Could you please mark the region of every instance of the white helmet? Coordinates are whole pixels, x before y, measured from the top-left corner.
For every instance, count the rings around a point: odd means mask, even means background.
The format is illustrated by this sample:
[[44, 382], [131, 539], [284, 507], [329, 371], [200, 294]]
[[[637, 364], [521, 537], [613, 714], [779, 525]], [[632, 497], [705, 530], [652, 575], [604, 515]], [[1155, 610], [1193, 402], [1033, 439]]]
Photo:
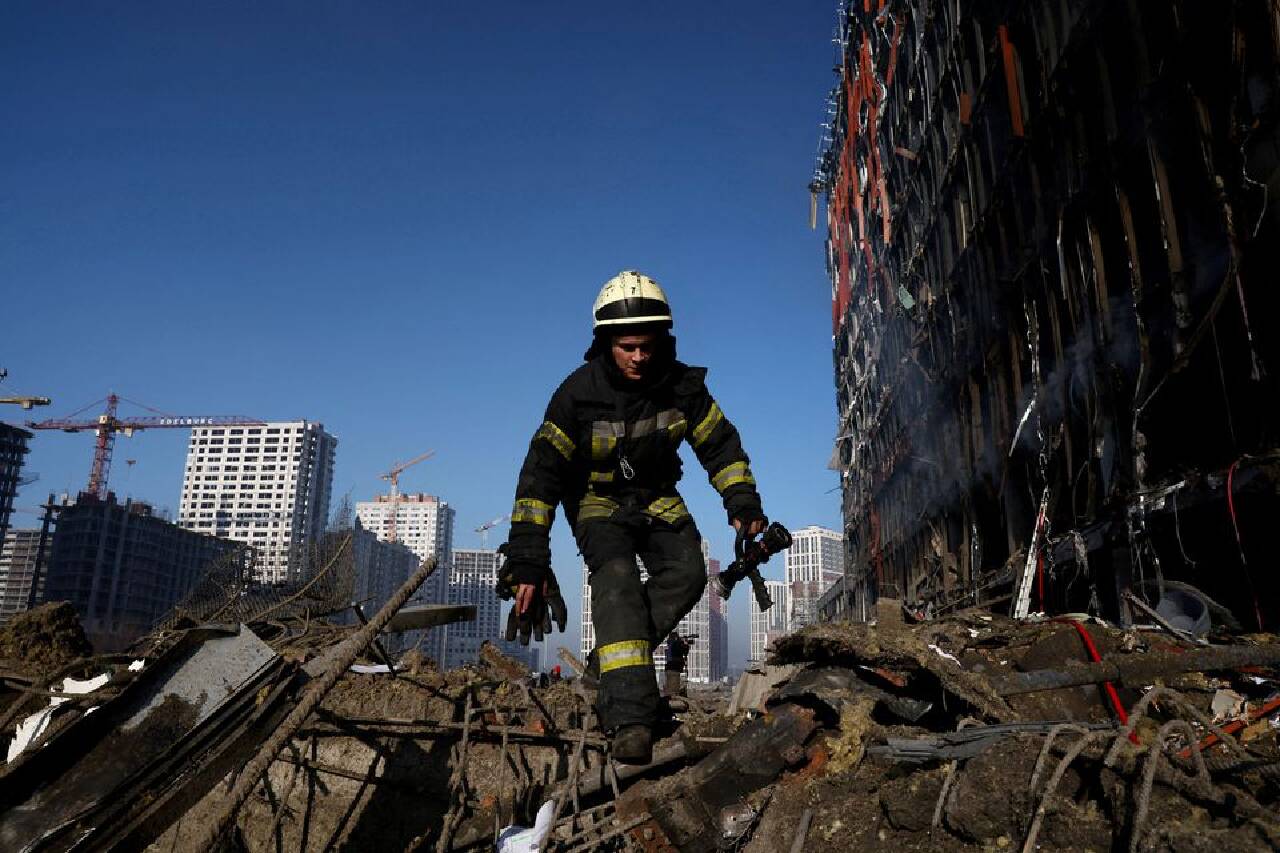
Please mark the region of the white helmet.
[[620, 273], [605, 283], [596, 299], [593, 309], [593, 329], [609, 326], [652, 324], [663, 324], [666, 329], [672, 326], [671, 312], [664, 292], [654, 280], [637, 271], [627, 270]]

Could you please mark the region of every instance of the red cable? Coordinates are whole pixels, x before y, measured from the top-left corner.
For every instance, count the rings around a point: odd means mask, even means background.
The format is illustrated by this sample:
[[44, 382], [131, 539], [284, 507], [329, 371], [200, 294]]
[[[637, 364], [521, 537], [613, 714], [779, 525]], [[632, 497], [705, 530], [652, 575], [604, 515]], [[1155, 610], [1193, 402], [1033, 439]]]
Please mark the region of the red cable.
[[[1101, 657], [1091, 636], [1084, 625], [1074, 620], [1058, 617], [1051, 621], [1068, 624], [1074, 627], [1084, 642], [1092, 662], [1101, 662]], [[1105, 681], [1103, 685], [1121, 725], [1127, 725], [1129, 720], [1128, 715], [1121, 702], [1114, 686], [1111, 681]], [[1129, 738], [1135, 745], [1140, 743], [1136, 733], [1130, 731]]]
[[1237, 544], [1246, 580], [1254, 606], [1255, 618], [1260, 632], [1264, 630], [1260, 606], [1243, 549], [1233, 498], [1233, 479], [1235, 470], [1239, 463], [1239, 459], [1229, 466], [1227, 484], [1227, 500], [1233, 526], [1233, 530]]

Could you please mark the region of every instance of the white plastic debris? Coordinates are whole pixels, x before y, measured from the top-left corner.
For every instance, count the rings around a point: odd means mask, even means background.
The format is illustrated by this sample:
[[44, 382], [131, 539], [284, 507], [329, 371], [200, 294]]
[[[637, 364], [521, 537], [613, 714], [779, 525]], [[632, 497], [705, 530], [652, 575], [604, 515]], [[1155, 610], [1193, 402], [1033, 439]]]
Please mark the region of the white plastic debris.
[[953, 655], [945, 651], [935, 644], [929, 644], [929, 648], [942, 657], [951, 661], [957, 665], [961, 665], [958, 659]]
[[[367, 665], [369, 664], [354, 664], [350, 666], [349, 671], [359, 674], [388, 674], [393, 670], [385, 664]], [[403, 669], [401, 665], [396, 665], [396, 671]]]
[[1214, 723], [1230, 720], [1234, 720], [1244, 716], [1245, 706], [1245, 697], [1235, 691], [1227, 689], [1219, 689], [1215, 693], [1211, 703], [1211, 709]]
[[[110, 680], [110, 673], [104, 673], [94, 678], [86, 680], [80, 680], [69, 678], [64, 678], [62, 689], [56, 692], [80, 695], [90, 693], [106, 685]], [[57, 697], [54, 701], [60, 703], [69, 700]]]
[[[5, 763], [10, 763], [46, 731], [56, 708], [65, 702], [70, 701], [68, 697], [50, 697], [49, 706], [27, 717], [16, 726], [14, 738], [9, 745]], [[79, 695], [93, 692], [110, 682], [110, 673], [104, 673], [92, 679], [84, 680], [65, 678], [61, 687], [56, 692]]]
[[535, 818], [535, 823], [532, 829], [513, 825], [504, 828], [499, 835], [495, 853], [537, 853], [543, 839], [549, 833], [553, 823], [554, 801], [549, 800], [541, 806]]

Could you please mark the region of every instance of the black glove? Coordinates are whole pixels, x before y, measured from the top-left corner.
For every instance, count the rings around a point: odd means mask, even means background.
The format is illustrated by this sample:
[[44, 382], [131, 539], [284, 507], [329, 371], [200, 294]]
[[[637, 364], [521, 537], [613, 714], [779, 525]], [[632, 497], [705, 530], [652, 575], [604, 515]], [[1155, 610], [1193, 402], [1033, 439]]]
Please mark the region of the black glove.
[[540, 586], [545, 583], [551, 572], [549, 562], [549, 551], [544, 555], [519, 548], [512, 548], [510, 543], [505, 543], [498, 548], [498, 553], [506, 558], [499, 572], [495, 591], [500, 599], [509, 600], [515, 597], [518, 586], [525, 584]]
[[[566, 604], [562, 596], [556, 577], [552, 571], [548, 570], [545, 588], [545, 597], [550, 614], [562, 634], [566, 629], [568, 616]], [[548, 625], [547, 632], [551, 631]]]
[[540, 642], [551, 629], [551, 621], [546, 601], [541, 586], [536, 586], [534, 590], [534, 594], [524, 613], [518, 612], [518, 602], [510, 608], [506, 626], [505, 638], [509, 643], [518, 637], [521, 644], [527, 646], [530, 642], [531, 635]]
[[[521, 645], [529, 645], [531, 637], [541, 642], [546, 635], [551, 633], [553, 619], [560, 632], [565, 632], [567, 624], [567, 607], [553, 572], [547, 566], [544, 579], [541, 583], [533, 584], [534, 594], [524, 613], [518, 613], [518, 604], [512, 606], [508, 616], [505, 633], [505, 640], [514, 641], [518, 635]], [[522, 584], [514, 573], [505, 581], [500, 573], [499, 588], [512, 591], [506, 598], [514, 598], [516, 589]]]

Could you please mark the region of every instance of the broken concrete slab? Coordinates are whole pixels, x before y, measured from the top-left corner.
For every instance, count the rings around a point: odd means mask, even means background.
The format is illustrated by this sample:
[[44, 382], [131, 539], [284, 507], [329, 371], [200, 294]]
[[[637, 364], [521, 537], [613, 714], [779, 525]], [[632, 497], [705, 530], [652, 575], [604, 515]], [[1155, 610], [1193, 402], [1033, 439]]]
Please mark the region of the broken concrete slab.
[[108, 848], [121, 835], [149, 823], [163, 805], [182, 795], [194, 796], [184, 785], [195, 778], [204, 758], [216, 753], [221, 742], [215, 731], [227, 719], [225, 711], [237, 702], [249, 714], [271, 706], [257, 694], [282, 672], [279, 659], [244, 627], [192, 631], [144, 670], [117, 696], [58, 731], [42, 748], [23, 755], [0, 779], [0, 848], [19, 850], [38, 841], [41, 850]]

